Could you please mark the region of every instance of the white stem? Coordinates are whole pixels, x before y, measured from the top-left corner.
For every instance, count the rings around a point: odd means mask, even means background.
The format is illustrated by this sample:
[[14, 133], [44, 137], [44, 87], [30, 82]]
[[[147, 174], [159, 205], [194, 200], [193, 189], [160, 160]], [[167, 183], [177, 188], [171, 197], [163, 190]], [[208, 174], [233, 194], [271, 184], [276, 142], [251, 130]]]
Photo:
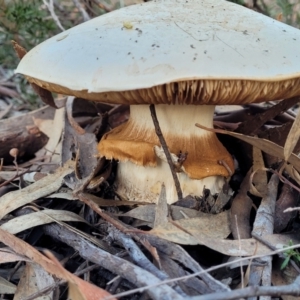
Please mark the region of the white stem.
[[[212, 194], [218, 193], [222, 187], [225, 179], [223, 175], [228, 174], [226, 170], [218, 164], [218, 159], [228, 159], [230, 166], [231, 159], [229, 154], [216, 138], [215, 134], [195, 127], [195, 123], [199, 123], [212, 129], [213, 121], [214, 106], [176, 105], [156, 105], [156, 110], [157, 116], [162, 133], [166, 140], [169, 149], [173, 157], [178, 155], [179, 151], [188, 152], [188, 158], [183, 167], [184, 172], [177, 173], [184, 196], [190, 195], [201, 196], [204, 188], [210, 189]], [[138, 201], [156, 202], [163, 182], [166, 188], [168, 203], [172, 203], [177, 201], [177, 195], [170, 169], [163, 155], [156, 155], [154, 159], [156, 166], [144, 165], [131, 159], [120, 159], [117, 174], [117, 191], [128, 199]], [[159, 153], [159, 151], [154, 151], [155, 145], [159, 145], [150, 111], [148, 105], [133, 105], [131, 108], [131, 114], [128, 123], [115, 136], [112, 132], [113, 139], [125, 140], [129, 143], [129, 147], [136, 142], [144, 142], [153, 146], [150, 147], [154, 153]], [[131, 157], [139, 157], [142, 148], [135, 147], [135, 153], [131, 153]]]

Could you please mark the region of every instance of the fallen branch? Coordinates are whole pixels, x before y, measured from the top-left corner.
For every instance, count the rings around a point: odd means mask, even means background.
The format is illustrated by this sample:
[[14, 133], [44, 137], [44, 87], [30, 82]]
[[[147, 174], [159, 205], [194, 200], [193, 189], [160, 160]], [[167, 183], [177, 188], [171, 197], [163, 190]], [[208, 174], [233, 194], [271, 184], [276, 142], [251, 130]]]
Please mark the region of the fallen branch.
[[193, 297], [192, 300], [231, 300], [251, 297], [266, 296], [280, 297], [284, 295], [296, 296], [300, 296], [300, 276], [298, 276], [295, 281], [291, 284], [282, 286], [251, 286], [243, 289], [235, 290], [229, 292], [217, 293], [201, 296]]
[[[68, 245], [78, 251], [81, 257], [97, 264], [115, 274], [117, 274], [139, 287], [138, 292], [142, 292], [146, 290], [148, 293], [154, 300], [165, 299], [183, 300], [183, 298], [178, 294], [168, 285], [160, 285], [161, 281], [157, 277], [124, 259], [113, 255], [97, 247], [93, 244], [77, 234], [62, 226], [57, 224], [52, 224], [50, 225], [44, 226], [44, 232], [48, 235]], [[156, 284], [158, 288], [152, 289], [147, 289], [148, 284]]]
[[[169, 278], [169, 277], [166, 273], [161, 270], [160, 270], [152, 263], [150, 261], [144, 254], [134, 241], [132, 240], [130, 236], [126, 235], [113, 227], [114, 226], [110, 226], [108, 230], [109, 232], [109, 236], [110, 236], [115, 240], [122, 244], [133, 261], [139, 266], [143, 269], [153, 274], [157, 277], [162, 280], [165, 280]], [[177, 292], [183, 296], [187, 297], [187, 296], [181, 289], [177, 284], [171, 284], [172, 288], [174, 288]]]
[[[275, 295], [285, 295], [300, 296], [300, 276], [298, 276], [293, 284], [285, 286], [277, 287], [260, 287], [254, 286], [243, 289], [231, 291], [213, 293], [208, 295], [193, 297], [192, 300], [220, 300], [239, 299], [242, 297], [246, 297], [249, 295], [237, 295], [238, 292], [246, 290], [246, 294], [248, 292], [250, 297], [255, 291], [260, 295], [273, 295], [272, 292]], [[208, 268], [208, 269], [197, 272], [193, 274], [187, 275], [180, 277], [163, 281], [161, 284], [174, 282], [180, 280], [186, 280], [193, 277], [197, 276], [219, 269], [229, 266], [234, 263], [237, 263], [249, 260], [249, 258], [253, 259], [257, 258], [261, 258], [267, 255], [265, 255], [255, 255], [251, 257], [245, 257], [232, 261]], [[273, 255], [281, 253], [286, 251], [290, 249], [296, 249], [300, 247], [300, 244], [291, 246], [271, 252], [268, 255]], [[139, 291], [138, 289], [133, 290], [113, 295], [116, 297], [121, 297], [130, 295], [135, 293]], [[150, 285], [146, 288], [151, 289], [157, 285]], [[109, 296], [106, 300], [112, 299]], [[259, 289], [259, 292], [256, 291]]]

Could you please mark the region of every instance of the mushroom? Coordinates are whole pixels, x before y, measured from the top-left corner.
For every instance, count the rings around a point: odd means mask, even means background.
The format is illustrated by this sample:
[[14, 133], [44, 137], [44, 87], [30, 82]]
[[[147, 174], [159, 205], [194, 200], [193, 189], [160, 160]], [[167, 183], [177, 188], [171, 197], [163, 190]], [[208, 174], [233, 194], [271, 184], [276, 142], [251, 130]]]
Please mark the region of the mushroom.
[[212, 128], [214, 106], [218, 104], [241, 104], [274, 100], [300, 95], [300, 55], [296, 49], [300, 49], [300, 32], [296, 29], [238, 5], [223, 0], [159, 0], [131, 6], [106, 14], [61, 33], [32, 49], [21, 61], [16, 71], [25, 75], [29, 81], [51, 91], [101, 102], [131, 105], [131, 114], [128, 122], [114, 129], [103, 137], [98, 148], [101, 156], [119, 161], [117, 177], [118, 192], [130, 199], [156, 202], [163, 181], [166, 185], [167, 201], [171, 203], [177, 200], [173, 179], [155, 132], [148, 105], [155, 104], [159, 123], [170, 152], [176, 160], [180, 152], [189, 154], [177, 174], [184, 194], [201, 195], [204, 186], [214, 193], [219, 191], [224, 181], [234, 170], [233, 160], [214, 134], [194, 127], [195, 122]]

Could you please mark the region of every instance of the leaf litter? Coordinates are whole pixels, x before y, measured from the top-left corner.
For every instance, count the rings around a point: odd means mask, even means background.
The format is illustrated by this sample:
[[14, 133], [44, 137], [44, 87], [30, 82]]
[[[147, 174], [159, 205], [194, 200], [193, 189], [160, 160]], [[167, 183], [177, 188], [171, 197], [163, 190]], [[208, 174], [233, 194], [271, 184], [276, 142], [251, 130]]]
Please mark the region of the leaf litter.
[[[229, 184], [233, 192], [224, 187], [224, 196], [215, 199], [205, 191], [190, 202], [190, 208], [181, 206], [185, 199], [172, 205], [167, 204], [163, 188], [157, 205], [133, 202], [122, 198], [114, 192], [114, 182], [117, 163], [98, 158], [97, 142], [105, 132], [128, 119], [128, 107], [89, 102], [83, 99], [69, 97], [66, 101], [66, 107], [57, 110], [47, 107], [14, 119], [4, 119], [1, 126], [12, 138], [7, 140], [0, 138], [0, 148], [5, 149], [0, 171], [0, 232], [0, 263], [3, 270], [0, 274], [0, 294], [14, 294], [15, 299], [30, 298], [33, 294], [38, 298], [46, 297], [53, 300], [55, 293], [63, 297], [62, 289], [57, 287], [68, 284], [70, 299], [103, 299], [119, 292], [130, 293], [130, 290], [139, 289], [127, 299], [139, 299], [143, 292], [153, 299], [188, 299], [193, 296], [232, 290], [240, 285], [241, 279], [241, 269], [233, 267], [229, 272], [222, 268], [219, 272], [207, 273], [202, 267], [207, 268], [231, 257], [250, 257], [243, 269], [249, 265], [250, 282], [255, 284], [259, 281], [266, 286], [278, 283], [274, 278], [269, 254], [275, 249], [281, 249], [290, 244], [300, 244], [297, 213], [284, 214], [282, 210], [299, 204], [294, 188], [300, 185], [300, 162], [297, 154], [299, 135], [299, 115], [295, 119], [293, 125], [286, 129], [291, 117], [283, 121], [277, 116], [298, 100], [292, 98], [286, 106], [278, 104], [269, 108], [254, 106], [250, 109], [259, 111], [260, 116], [250, 115], [243, 121], [249, 107], [241, 107], [238, 112], [226, 111], [222, 126], [240, 131], [212, 130], [220, 134], [229, 135], [251, 145], [249, 155], [240, 156], [236, 173]], [[36, 150], [28, 156], [25, 151], [31, 142], [29, 135], [25, 135], [25, 146], [14, 164], [8, 153], [14, 144], [7, 143], [19, 135], [16, 127], [29, 126], [27, 132], [46, 137]], [[165, 280], [190, 275], [197, 272], [202, 273], [192, 278], [181, 280], [170, 286], [165, 284]], [[270, 170], [286, 179], [284, 185], [278, 182], [274, 185]], [[85, 281], [71, 273], [80, 274], [80, 264], [86, 265]], [[254, 255], [266, 255], [263, 268], [260, 260], [250, 259]], [[242, 155], [241, 142], [229, 140]], [[9, 275], [11, 265], [19, 269], [14, 278]], [[258, 278], [250, 278], [255, 269], [263, 269]], [[34, 173], [30, 183], [22, 173]], [[50, 250], [52, 254], [41, 254], [38, 250]], [[277, 159], [268, 164], [268, 154]], [[260, 235], [262, 240], [257, 240], [252, 234]], [[89, 270], [91, 262], [95, 270]], [[65, 264], [65, 269], [56, 259]], [[254, 124], [251, 128], [246, 124]], [[268, 136], [272, 139], [261, 138]]]

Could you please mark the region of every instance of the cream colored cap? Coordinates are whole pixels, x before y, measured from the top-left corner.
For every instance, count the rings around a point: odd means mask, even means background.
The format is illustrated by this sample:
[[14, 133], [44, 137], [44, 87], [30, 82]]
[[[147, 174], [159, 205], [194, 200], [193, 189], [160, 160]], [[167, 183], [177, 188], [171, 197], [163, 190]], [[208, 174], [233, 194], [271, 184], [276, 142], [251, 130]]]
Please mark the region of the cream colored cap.
[[54, 36], [31, 50], [21, 61], [16, 71], [27, 76], [30, 80], [52, 91], [84, 97], [88, 99], [108, 102], [141, 104], [150, 103], [229, 104], [272, 100], [300, 94], [300, 31], [249, 9], [223, 0], [161, 0], [130, 6], [101, 16]]

